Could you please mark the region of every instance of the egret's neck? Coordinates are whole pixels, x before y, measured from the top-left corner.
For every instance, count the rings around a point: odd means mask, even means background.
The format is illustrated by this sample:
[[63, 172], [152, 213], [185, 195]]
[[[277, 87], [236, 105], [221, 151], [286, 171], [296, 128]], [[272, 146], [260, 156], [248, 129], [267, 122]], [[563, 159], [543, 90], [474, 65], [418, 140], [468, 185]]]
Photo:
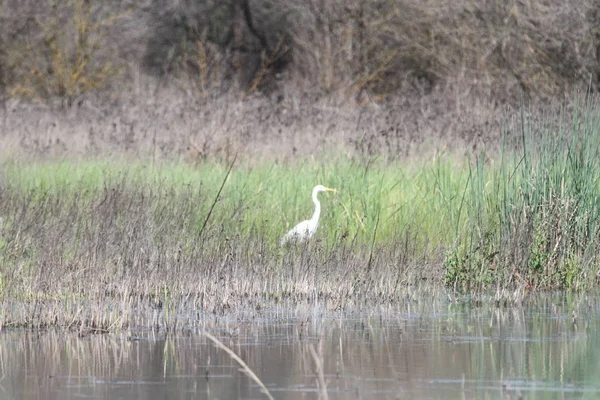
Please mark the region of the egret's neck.
[[315, 205], [315, 209], [312, 218], [312, 220], [318, 220], [320, 215], [321, 208], [320, 203], [317, 197], [318, 191], [314, 190], [312, 194], [312, 199]]

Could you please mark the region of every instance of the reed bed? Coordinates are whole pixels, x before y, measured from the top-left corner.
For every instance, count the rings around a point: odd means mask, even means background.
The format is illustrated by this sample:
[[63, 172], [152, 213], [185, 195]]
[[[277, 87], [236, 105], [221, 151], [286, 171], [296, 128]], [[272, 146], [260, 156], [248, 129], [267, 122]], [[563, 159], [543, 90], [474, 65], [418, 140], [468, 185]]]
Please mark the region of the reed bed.
[[[592, 289], [597, 286], [599, 245], [599, 108], [591, 101], [558, 115], [534, 120], [524, 111], [507, 119], [503, 148], [499, 154], [479, 153], [466, 158], [440, 154], [430, 159], [392, 161], [382, 158], [354, 159], [331, 154], [286, 164], [243, 160], [232, 165], [208, 161], [192, 166], [176, 162], [165, 164], [110, 160], [19, 163], [4, 163], [2, 175], [3, 187], [0, 198], [0, 297], [3, 301], [1, 324], [35, 326], [56, 325], [82, 329], [112, 330], [139, 325], [176, 328], [210, 312], [220, 314], [241, 306], [258, 309], [275, 304], [323, 301], [334, 310], [359, 302], [394, 302], [406, 295], [406, 289], [427, 285], [471, 293], [495, 291], [497, 300], [511, 292], [520, 294], [547, 289]], [[318, 183], [339, 189], [336, 195], [320, 195], [323, 206], [321, 224], [314, 240], [295, 246], [281, 247], [278, 240], [291, 226], [312, 214], [311, 188]]]

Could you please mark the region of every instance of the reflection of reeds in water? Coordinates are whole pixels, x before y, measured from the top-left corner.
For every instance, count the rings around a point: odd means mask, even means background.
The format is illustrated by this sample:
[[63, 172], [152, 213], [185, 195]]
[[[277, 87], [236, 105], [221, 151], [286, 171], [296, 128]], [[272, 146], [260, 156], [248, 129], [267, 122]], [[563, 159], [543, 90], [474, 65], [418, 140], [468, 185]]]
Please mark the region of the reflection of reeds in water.
[[247, 364], [231, 349], [215, 337], [207, 332], [205, 331], [201, 333], [212, 341], [216, 346], [224, 351], [243, 368], [240, 369], [250, 378], [260, 386], [262, 392], [270, 399], [273, 400], [273, 398], [269, 391], [263, 383]]
[[[472, 392], [469, 386], [480, 380], [498, 390], [506, 380], [509, 390], [511, 380], [531, 379], [559, 385], [569, 381], [571, 390], [582, 384], [595, 385], [599, 371], [596, 361], [600, 353], [600, 320], [595, 312], [600, 306], [598, 298], [557, 297], [528, 300], [528, 308], [472, 307], [465, 304], [425, 300], [407, 302], [397, 307], [381, 307], [354, 314], [340, 314], [338, 319], [273, 316], [258, 319], [242, 318], [243, 322], [216, 321], [207, 325], [206, 330], [229, 332], [221, 342], [267, 383], [273, 397], [279, 397], [276, 390], [308, 391], [313, 397], [318, 390], [319, 396], [371, 398], [378, 392], [399, 388], [405, 393], [420, 393], [422, 398], [430, 397], [436, 385], [422, 385], [422, 381], [437, 378], [460, 381], [464, 375], [467, 394]], [[200, 335], [157, 336], [152, 332], [143, 333], [138, 340], [131, 341], [123, 334], [90, 335], [86, 337], [50, 330], [45, 332], [7, 331], [0, 336], [0, 383], [10, 398], [23, 398], [17, 393], [25, 388], [43, 398], [48, 391], [69, 390], [84, 394], [106, 393], [114, 382], [135, 387], [137, 397], [145, 393], [162, 394], [162, 390], [201, 394], [210, 386], [211, 398], [251, 397], [256, 388], [230, 352], [212, 344]], [[570, 317], [573, 310], [580, 316], [576, 325]]]
[[[318, 354], [314, 347], [312, 343], [309, 344], [309, 349], [315, 363], [316, 371], [318, 386], [320, 389], [320, 394], [319, 398], [321, 398], [324, 400], [328, 400], [327, 385], [324, 376], [323, 365], [322, 348], [323, 347], [319, 346], [320, 352], [322, 354]], [[321, 343], [318, 344], [321, 345]]]

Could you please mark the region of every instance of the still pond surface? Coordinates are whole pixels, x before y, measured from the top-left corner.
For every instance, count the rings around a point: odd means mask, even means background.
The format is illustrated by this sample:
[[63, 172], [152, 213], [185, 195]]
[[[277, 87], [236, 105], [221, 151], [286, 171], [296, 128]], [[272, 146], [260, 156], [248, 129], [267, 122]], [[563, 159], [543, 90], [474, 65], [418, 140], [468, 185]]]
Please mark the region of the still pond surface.
[[[425, 298], [408, 300], [395, 306], [359, 307], [346, 312], [328, 311], [326, 305], [307, 305], [299, 307], [232, 313], [225, 316], [207, 316], [204, 327], [243, 359], [276, 399], [561, 399], [600, 398], [600, 297], [572, 297], [565, 295], [551, 295], [528, 300], [519, 307], [500, 307], [490, 303], [454, 302]], [[141, 329], [137, 331], [109, 334], [79, 334], [51, 331], [4, 330], [0, 334], [0, 399], [256, 399], [267, 398], [258, 385], [241, 371], [239, 364], [199, 332], [184, 330], [167, 334]]]

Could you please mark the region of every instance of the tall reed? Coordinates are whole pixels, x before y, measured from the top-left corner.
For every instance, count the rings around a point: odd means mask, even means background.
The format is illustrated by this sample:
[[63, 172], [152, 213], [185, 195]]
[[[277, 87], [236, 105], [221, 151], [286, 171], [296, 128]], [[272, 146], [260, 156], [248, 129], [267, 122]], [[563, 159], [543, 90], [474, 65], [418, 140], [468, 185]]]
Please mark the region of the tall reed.
[[488, 161], [483, 154], [476, 157], [469, 170], [469, 183], [465, 202], [468, 227], [458, 237], [446, 260], [447, 282], [471, 289], [475, 286], [517, 284], [532, 289], [565, 288], [589, 288], [596, 284], [598, 250], [600, 243], [598, 239], [598, 222], [600, 163], [599, 153], [600, 137], [600, 115], [596, 99], [589, 99], [584, 104], [576, 103], [572, 110], [564, 110], [557, 116], [547, 115], [538, 119], [530, 118], [525, 110], [507, 122], [503, 149], [499, 159]]

